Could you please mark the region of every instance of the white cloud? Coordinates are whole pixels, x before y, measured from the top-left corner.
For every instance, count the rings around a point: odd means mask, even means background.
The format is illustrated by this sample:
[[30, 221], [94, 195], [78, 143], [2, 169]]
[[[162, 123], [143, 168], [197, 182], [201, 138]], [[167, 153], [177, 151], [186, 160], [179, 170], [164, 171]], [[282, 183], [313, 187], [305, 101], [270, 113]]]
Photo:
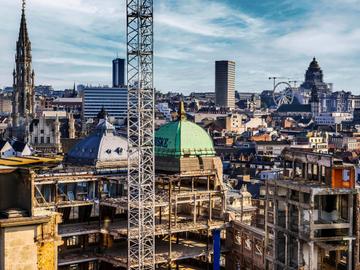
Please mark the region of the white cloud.
[[[360, 21], [358, 20], [359, 0], [339, 0], [301, 1], [301, 5], [290, 0], [279, 0], [287, 3], [287, 9], [278, 11], [281, 15], [292, 12], [301, 6], [306, 7], [306, 12], [300, 16], [277, 19], [266, 14], [246, 13], [243, 9], [228, 5], [223, 1], [201, 0], [157, 0], [155, 8], [155, 76], [156, 87], [163, 90], [182, 89], [188, 92], [195, 90], [210, 91], [214, 89], [214, 61], [220, 59], [234, 59], [237, 63], [237, 89], [241, 91], [262, 90], [272, 86], [267, 77], [274, 74], [301, 80], [308, 63], [314, 55], [319, 57], [327, 80], [335, 83], [336, 88], [356, 91], [360, 81], [358, 77], [360, 58]], [[28, 26], [32, 42], [36, 83], [53, 84], [57, 88], [69, 87], [74, 81], [92, 84], [108, 84], [111, 80], [111, 61], [118, 51], [119, 56], [125, 56], [125, 1], [111, 0], [63, 0], [59, 1], [39, 0], [32, 0], [28, 2], [27, 12]], [[12, 81], [11, 75], [14, 64], [14, 54], [20, 16], [20, 1], [0, 0], [0, 16], [5, 23], [0, 24], [1, 37], [0, 66], [0, 85], [11, 85]]]

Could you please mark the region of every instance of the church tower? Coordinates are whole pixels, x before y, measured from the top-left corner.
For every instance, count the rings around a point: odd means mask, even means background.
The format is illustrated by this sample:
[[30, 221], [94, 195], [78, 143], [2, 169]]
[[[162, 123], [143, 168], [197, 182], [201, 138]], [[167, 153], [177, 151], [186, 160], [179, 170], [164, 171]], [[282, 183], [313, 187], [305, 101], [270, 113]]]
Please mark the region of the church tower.
[[[34, 88], [34, 72], [32, 67], [31, 43], [28, 34], [25, 13], [25, 0], [23, 0], [21, 20], [18, 40], [16, 44], [16, 58], [15, 56], [16, 67], [13, 73], [13, 87], [14, 89], [12, 103], [12, 128], [22, 127], [26, 134], [26, 127], [34, 116], [34, 105], [35, 101]], [[16, 132], [18, 137], [20, 132]]]

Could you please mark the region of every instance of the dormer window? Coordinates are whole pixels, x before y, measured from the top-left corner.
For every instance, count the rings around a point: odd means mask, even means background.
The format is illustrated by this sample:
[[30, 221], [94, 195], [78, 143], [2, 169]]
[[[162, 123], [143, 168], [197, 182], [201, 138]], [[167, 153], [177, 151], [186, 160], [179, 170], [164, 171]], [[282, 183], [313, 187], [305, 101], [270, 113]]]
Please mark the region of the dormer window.
[[124, 150], [120, 147], [119, 147], [117, 148], [116, 148], [115, 152], [120, 155], [123, 151]]

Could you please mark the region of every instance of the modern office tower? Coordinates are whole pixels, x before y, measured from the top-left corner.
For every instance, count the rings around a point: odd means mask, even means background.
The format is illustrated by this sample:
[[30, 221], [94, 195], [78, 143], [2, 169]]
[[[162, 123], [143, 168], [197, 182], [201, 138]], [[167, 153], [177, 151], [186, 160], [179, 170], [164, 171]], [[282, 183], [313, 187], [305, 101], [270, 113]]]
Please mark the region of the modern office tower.
[[113, 87], [124, 87], [125, 83], [125, 59], [123, 59], [117, 58], [113, 60]]
[[83, 94], [83, 116], [84, 120], [97, 118], [98, 113], [104, 108], [110, 117], [114, 117], [115, 119], [122, 120], [126, 118], [127, 114], [127, 88], [121, 88], [99, 87], [89, 87], [84, 89]]
[[235, 108], [235, 61], [216, 61], [215, 66], [215, 89], [216, 97], [215, 101], [217, 105], [231, 109]]

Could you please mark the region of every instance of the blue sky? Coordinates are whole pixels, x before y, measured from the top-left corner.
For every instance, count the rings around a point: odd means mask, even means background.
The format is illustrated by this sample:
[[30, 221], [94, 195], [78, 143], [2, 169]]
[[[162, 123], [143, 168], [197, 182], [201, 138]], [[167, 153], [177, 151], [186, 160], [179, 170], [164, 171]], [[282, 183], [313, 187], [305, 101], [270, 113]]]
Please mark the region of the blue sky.
[[[360, 0], [222, 0], [155, 0], [155, 84], [157, 89], [164, 91], [180, 91], [187, 93], [194, 91], [214, 91], [214, 61], [226, 59], [235, 60], [237, 64], [236, 87], [238, 91], [260, 91], [271, 87], [269, 76], [282, 76], [302, 81], [307, 67], [313, 56], [317, 57], [325, 75], [325, 81], [334, 83], [335, 90], [349, 90], [360, 95]], [[71, 87], [74, 82], [94, 85], [111, 84], [111, 60], [117, 55], [125, 57], [125, 0], [27, 0], [27, 15], [28, 27], [33, 49], [33, 64], [36, 75], [36, 84], [51, 84], [56, 88]], [[0, 34], [0, 87], [11, 85], [14, 62], [15, 43], [17, 38], [20, 18], [21, 0], [0, 0]]]

